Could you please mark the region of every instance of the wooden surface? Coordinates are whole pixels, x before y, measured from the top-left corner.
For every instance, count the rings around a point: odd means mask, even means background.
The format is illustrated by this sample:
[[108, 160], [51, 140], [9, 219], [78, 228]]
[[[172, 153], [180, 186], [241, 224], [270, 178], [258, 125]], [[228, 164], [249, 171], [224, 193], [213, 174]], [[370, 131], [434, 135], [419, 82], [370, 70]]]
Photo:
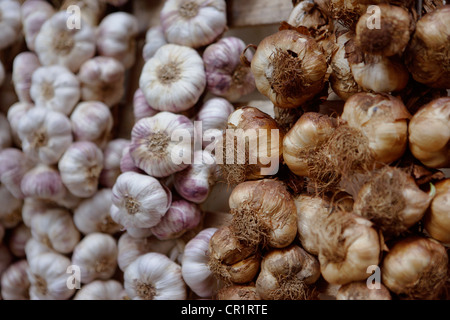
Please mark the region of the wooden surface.
[[282, 21], [287, 19], [293, 7], [291, 0], [277, 0], [279, 1], [271, 0], [227, 0], [227, 9], [228, 23], [230, 27], [243, 27], [273, 24], [277, 24]]

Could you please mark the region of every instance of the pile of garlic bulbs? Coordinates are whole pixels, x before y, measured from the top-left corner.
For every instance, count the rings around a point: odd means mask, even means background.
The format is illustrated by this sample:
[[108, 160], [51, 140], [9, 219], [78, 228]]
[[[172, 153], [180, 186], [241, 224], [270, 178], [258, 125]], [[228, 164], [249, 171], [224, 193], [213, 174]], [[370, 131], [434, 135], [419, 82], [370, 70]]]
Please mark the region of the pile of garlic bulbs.
[[[311, 0], [293, 1], [292, 14], [279, 24], [281, 29], [254, 46], [235, 36], [227, 36], [227, 4], [225, 0], [164, 0], [159, 23], [141, 32], [137, 17], [131, 14], [132, 0], [0, 0], [0, 92], [0, 199], [0, 298], [7, 300], [135, 300], [236, 299], [259, 300], [360, 299], [447, 299], [449, 286], [448, 246], [450, 242], [449, 180], [442, 171], [450, 165], [449, 43], [450, 7], [445, 2], [428, 0], [418, 12], [414, 1], [359, 1]], [[249, 138], [243, 152], [225, 143], [228, 129], [278, 133], [267, 140]], [[229, 189], [228, 212], [211, 212], [203, 208], [218, 185]], [[247, 95], [255, 92], [264, 96], [274, 105], [274, 117], [251, 105], [241, 106]], [[134, 122], [127, 137], [118, 137], [126, 108], [132, 112]], [[325, 111], [322, 104], [333, 93], [342, 103], [342, 110]], [[218, 151], [239, 160], [244, 162], [219, 163]], [[277, 166], [272, 167], [261, 149], [265, 144]], [[381, 25], [374, 27], [370, 9], [381, 16]], [[132, 79], [137, 85], [130, 94]]]

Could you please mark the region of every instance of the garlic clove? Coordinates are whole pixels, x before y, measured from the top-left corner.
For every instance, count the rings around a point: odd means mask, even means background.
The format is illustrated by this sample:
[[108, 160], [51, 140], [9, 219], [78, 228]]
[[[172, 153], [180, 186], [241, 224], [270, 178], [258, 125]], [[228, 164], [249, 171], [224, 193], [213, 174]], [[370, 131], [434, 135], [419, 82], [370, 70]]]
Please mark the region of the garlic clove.
[[2, 31], [0, 38], [0, 51], [12, 45], [19, 37], [21, 29], [21, 17], [20, 2], [15, 0], [10, 1], [0, 1], [0, 28]]
[[206, 86], [206, 79], [203, 60], [197, 51], [186, 46], [171, 44], [166, 44], [157, 50], [153, 57], [146, 61], [143, 67], [139, 80], [139, 87], [143, 92], [149, 105], [153, 108], [160, 111], [180, 112], [188, 110], [195, 105], [204, 91]]
[[145, 96], [143, 92], [139, 87], [138, 90], [137, 88], [133, 97], [133, 111], [135, 119], [135, 123], [141, 119], [147, 117], [151, 117], [158, 113], [159, 111], [151, 107], [147, 102]]
[[21, 190], [25, 197], [30, 197], [48, 200], [61, 199], [67, 194], [67, 190], [63, 183], [60, 173], [56, 168], [42, 164], [38, 164], [24, 175], [21, 181]]
[[98, 185], [99, 177], [103, 167], [103, 152], [94, 143], [87, 141], [79, 141], [71, 144], [62, 156], [58, 164], [58, 168], [60, 172], [62, 181], [69, 191], [74, 195], [83, 198], [87, 198], [93, 196], [98, 189]]
[[88, 284], [82, 286], [81, 288], [76, 294], [73, 299], [76, 300], [124, 300], [127, 298], [122, 283], [116, 280], [97, 280], [93, 281]]
[[3, 205], [0, 209], [0, 223], [4, 227], [8, 229], [13, 228], [19, 225], [22, 220], [21, 212], [23, 204], [23, 200], [15, 198], [4, 185], [0, 184], [0, 200]]
[[224, 0], [203, 1], [203, 0], [170, 0], [165, 2], [160, 14], [161, 24], [166, 38], [168, 42], [197, 48], [211, 43], [225, 31], [227, 21], [226, 10], [226, 4]]
[[[32, 76], [34, 73], [34, 71], [41, 67], [38, 56], [33, 52], [26, 51], [20, 53], [16, 55], [13, 61], [12, 78], [14, 86], [14, 90], [20, 102], [25, 102], [32, 103], [33, 101], [30, 94], [30, 91], [32, 83]], [[40, 2], [47, 3], [43, 1], [31, 1], [26, 1], [32, 3]]]
[[[193, 131], [193, 125], [191, 120], [183, 115], [179, 115], [168, 112], [160, 112], [154, 116], [139, 120], [132, 128], [131, 137], [130, 154], [136, 166], [150, 175], [158, 178], [165, 177], [182, 170], [186, 168], [191, 160], [191, 155]], [[180, 142], [178, 135], [182, 135]], [[174, 140], [173, 136], [177, 137]], [[182, 159], [177, 158], [182, 156]]]
[[124, 149], [128, 147], [130, 143], [130, 140], [121, 138], [117, 138], [109, 141], [106, 145], [103, 152], [104, 156], [103, 168], [99, 178], [99, 183], [104, 187], [108, 188], [112, 188], [118, 177], [122, 172], [120, 166], [122, 156]]
[[146, 33], [144, 45], [142, 49], [142, 54], [144, 61], [149, 60], [155, 53], [158, 49], [167, 43], [162, 26], [158, 25], [149, 28]]
[[25, 258], [10, 265], [9, 268], [4, 271], [1, 277], [1, 295], [4, 300], [29, 300], [29, 292], [30, 283], [27, 275], [28, 269], [28, 262]]
[[172, 193], [156, 179], [150, 176], [131, 172], [121, 173], [112, 189], [112, 204], [110, 213], [113, 220], [126, 228], [132, 227], [137, 228], [147, 228], [157, 225], [170, 207], [172, 200]]

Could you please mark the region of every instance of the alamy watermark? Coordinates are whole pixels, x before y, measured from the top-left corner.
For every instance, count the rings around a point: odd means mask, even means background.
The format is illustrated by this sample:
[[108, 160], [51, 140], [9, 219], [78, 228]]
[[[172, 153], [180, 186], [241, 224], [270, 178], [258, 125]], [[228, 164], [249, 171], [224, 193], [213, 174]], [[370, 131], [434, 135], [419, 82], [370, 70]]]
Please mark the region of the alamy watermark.
[[79, 6], [75, 5], [69, 5], [66, 11], [69, 15], [69, 16], [66, 22], [66, 25], [69, 30], [77, 29], [81, 29], [81, 10]]

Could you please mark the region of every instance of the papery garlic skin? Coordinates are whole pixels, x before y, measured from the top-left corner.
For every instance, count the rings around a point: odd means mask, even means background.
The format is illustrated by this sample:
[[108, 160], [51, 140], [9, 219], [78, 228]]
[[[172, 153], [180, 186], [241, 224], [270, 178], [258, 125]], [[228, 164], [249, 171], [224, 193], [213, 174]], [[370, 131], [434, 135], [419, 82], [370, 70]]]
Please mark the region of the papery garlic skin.
[[182, 300], [186, 299], [186, 285], [183, 280], [181, 273], [181, 266], [172, 261], [164, 255], [157, 253], [147, 253], [137, 259], [126, 268], [124, 275], [124, 287], [129, 297], [134, 300]]
[[[249, 66], [243, 65], [240, 59], [241, 54], [247, 45], [239, 38], [235, 37], [226, 37], [208, 46], [203, 53], [202, 57], [205, 64], [205, 68], [207, 83], [207, 87], [210, 92], [218, 96], [224, 97], [231, 102], [236, 101], [240, 98], [254, 91], [256, 87], [253, 75]], [[244, 55], [248, 61], [251, 61], [253, 54], [247, 50]]]
[[437, 298], [444, 286], [447, 278], [448, 260], [448, 256], [444, 246], [432, 239], [421, 237], [413, 236], [402, 239], [394, 244], [389, 250], [385, 257], [381, 266], [381, 270], [382, 282], [389, 290], [403, 298], [410, 299], [415, 299], [432, 300]]
[[70, 120], [72, 125], [72, 130], [75, 141], [90, 141], [96, 144], [100, 149], [104, 148], [110, 139], [114, 123], [112, 114], [108, 106], [99, 101], [85, 101], [87, 102], [82, 102], [77, 105], [70, 116]]
[[79, 231], [85, 234], [100, 232], [113, 235], [121, 230], [121, 226], [112, 220], [110, 214], [110, 208], [112, 204], [112, 189], [104, 188], [96, 192], [91, 198], [83, 199], [79, 205], [73, 210], [73, 219], [76, 226]]
[[113, 275], [117, 266], [117, 258], [118, 252], [116, 240], [110, 235], [96, 232], [86, 235], [77, 245], [74, 249], [72, 256], [72, 264], [79, 266], [81, 271], [80, 279], [81, 283], [89, 283], [96, 279], [105, 280], [110, 279]]
[[[32, 83], [32, 76], [37, 69], [42, 66], [41, 65], [37, 56], [34, 52], [25, 51], [17, 54], [13, 61], [12, 78], [15, 92], [20, 102], [27, 102], [32, 103], [33, 101], [31, 97], [30, 91]], [[29, 0], [29, 2], [46, 2], [42, 1], [39, 1]]]
[[447, 167], [450, 163], [450, 150], [449, 146], [450, 136], [450, 123], [448, 119], [450, 115], [450, 97], [442, 97], [434, 100], [419, 109], [413, 116], [408, 127], [409, 135], [409, 148], [414, 156], [416, 158], [428, 167], [437, 168]]
[[133, 97], [133, 113], [135, 118], [135, 122], [136, 122], [143, 118], [147, 117], [151, 117], [158, 113], [159, 111], [152, 108], [147, 102], [145, 96], [143, 92], [139, 87], [138, 90], [137, 88]]
[[186, 244], [181, 265], [182, 267], [182, 275], [184, 280], [191, 290], [197, 295], [202, 298], [212, 297], [216, 290], [218, 285], [216, 280], [213, 276], [208, 266], [209, 254], [209, 241], [212, 236], [217, 230], [217, 228], [206, 228], [201, 231], [192, 239]]
[[78, 73], [78, 77], [81, 85], [81, 99], [84, 101], [99, 101], [111, 107], [119, 103], [124, 95], [125, 87], [124, 88], [125, 78], [125, 69], [119, 61], [112, 57], [101, 56], [97, 56], [88, 60], [82, 64]]
[[68, 276], [67, 271], [71, 263], [70, 259], [60, 254], [54, 253], [44, 253], [29, 261], [29, 270], [28, 277], [31, 285], [29, 290], [31, 300], [68, 300], [75, 292], [75, 288], [69, 288], [67, 285]]
[[120, 164], [124, 150], [129, 146], [131, 140], [119, 138], [108, 141], [103, 151], [104, 158], [103, 167], [102, 171], [99, 178], [99, 183], [104, 187], [108, 188], [112, 188], [116, 182], [117, 178], [122, 172], [120, 168]]
[[83, 285], [81, 289], [77, 292], [73, 299], [76, 300], [126, 300], [126, 294], [124, 291], [123, 285], [117, 280], [96, 280], [89, 283], [90, 284]]
[[21, 212], [23, 203], [23, 199], [18, 199], [13, 196], [5, 186], [0, 184], [0, 200], [2, 204], [0, 208], [0, 223], [7, 229], [16, 227], [22, 220]]
[[72, 137], [71, 124], [69, 118], [65, 115], [59, 112], [50, 110], [46, 108], [39, 108], [35, 107], [28, 110], [20, 120], [17, 131], [18, 135], [21, 140], [23, 152], [32, 159], [49, 165], [56, 164], [62, 155], [73, 141]]
[[16, 262], [9, 266], [9, 268], [5, 270], [1, 276], [1, 295], [4, 300], [29, 300], [29, 290], [30, 284], [27, 273], [28, 271], [28, 262], [25, 258]]
[[155, 53], [158, 49], [167, 43], [162, 26], [158, 25], [149, 28], [146, 33], [144, 47], [143, 45], [142, 54], [144, 61], [149, 60]]
[[21, 5], [23, 31], [25, 38], [26, 44], [28, 49], [34, 51], [35, 49], [35, 40], [38, 33], [43, 24], [55, 13], [55, 9], [53, 8], [51, 4], [45, 1], [27, 0]]
[[38, 199], [52, 200], [61, 199], [67, 195], [67, 190], [63, 183], [60, 173], [56, 168], [42, 164], [38, 164], [32, 169], [25, 173], [21, 181], [21, 191], [25, 197], [40, 198]]
[[450, 213], [448, 209], [450, 205], [450, 196], [449, 198], [450, 190], [450, 179], [445, 179], [439, 182], [435, 186], [436, 190], [436, 194], [433, 199], [430, 206], [427, 211], [424, 220], [424, 227], [427, 232], [431, 235], [431, 237], [445, 244], [450, 244]]
[[206, 0], [168, 0], [165, 4], [160, 13], [161, 24], [166, 38], [168, 42], [197, 48], [212, 43], [224, 31], [227, 23], [226, 8], [226, 3], [222, 0], [204, 1]]
[[7, 118], [9, 123], [12, 137], [13, 141], [16, 146], [21, 147], [22, 143], [19, 137], [18, 133], [18, 129], [21, 118], [25, 115], [27, 111], [35, 106], [30, 102], [17, 102], [12, 104], [8, 110], [7, 114]]
[[0, 38], [0, 51], [8, 47], [14, 43], [18, 39], [21, 28], [21, 17], [20, 2], [15, 0], [11, 0], [7, 1], [0, 1], [0, 28], [2, 31]]
[[30, 95], [32, 99], [37, 107], [44, 107], [54, 111], [60, 112], [66, 115], [70, 114], [80, 98], [80, 83], [76, 76], [69, 70], [65, 67], [58, 65], [53, 65], [49, 66], [43, 66], [36, 69], [32, 76], [32, 81], [30, 91]]
[[98, 183], [100, 174], [103, 167], [103, 152], [94, 143], [87, 141], [81, 141], [72, 143], [63, 155], [58, 163], [58, 168], [60, 172], [62, 181], [69, 191], [74, 195], [83, 198], [87, 198], [93, 196], [98, 189]]
[[81, 27], [78, 29], [75, 28], [71, 29], [67, 28], [67, 22], [71, 17], [71, 13], [65, 11], [61, 11], [56, 13], [48, 20], [43, 24], [35, 40], [35, 50], [42, 65], [46, 66], [54, 64], [65, 66], [72, 72], [77, 72], [83, 63], [95, 55], [95, 34], [93, 29], [89, 24], [81, 22]]
[[9, 248], [12, 254], [16, 257], [20, 258], [24, 258], [26, 255], [25, 248], [26, 244], [31, 237], [32, 237], [31, 232], [31, 231], [26, 225], [22, 223], [17, 226], [13, 229], [9, 239]]
[[218, 291], [215, 297], [218, 300], [262, 300], [259, 296], [256, 291], [256, 287], [253, 285], [232, 285], [230, 286], [224, 287], [219, 290]]
[[162, 111], [179, 112], [187, 110], [193, 107], [203, 93], [206, 87], [206, 78], [203, 61], [200, 55], [193, 49], [186, 46], [171, 44], [167, 44], [158, 49], [152, 58], [146, 61], [143, 67], [139, 80], [139, 86], [146, 98], [147, 102], [152, 108]]
[[112, 200], [113, 204], [110, 213], [113, 220], [126, 228], [130, 227], [141, 228], [153, 227], [158, 224], [166, 213], [170, 206], [172, 201], [172, 195], [170, 191], [156, 179], [147, 175], [130, 172], [126, 172], [119, 176], [112, 190]]
[[[192, 121], [185, 116], [175, 114], [168, 112], [161, 112], [152, 117], [144, 118], [140, 120], [133, 126], [131, 134], [130, 154], [136, 166], [150, 175], [159, 178], [168, 176], [184, 169], [190, 164], [183, 159], [191, 160], [191, 152], [194, 127]], [[179, 141], [180, 135], [182, 141]], [[177, 158], [182, 156], [182, 159]]]
[[12, 146], [12, 139], [10, 127], [6, 117], [1, 113], [0, 114], [0, 151], [4, 149], [8, 148]]
[[136, 38], [138, 34], [138, 22], [136, 17], [126, 12], [120, 11], [118, 12], [111, 13], [102, 19], [96, 31], [96, 42], [98, 53], [102, 56], [115, 58], [122, 63], [125, 69], [129, 69], [135, 62]]
[[348, 284], [341, 286], [338, 291], [336, 296], [336, 300], [392, 300], [391, 294], [387, 288], [381, 283], [379, 288], [369, 288], [364, 280], [360, 282], [352, 282]]
[[62, 254], [71, 253], [79, 242], [81, 236], [74, 223], [70, 212], [64, 209], [51, 209], [42, 214], [36, 216], [32, 218], [30, 227], [33, 238], [38, 241], [46, 245], [50, 248]]

